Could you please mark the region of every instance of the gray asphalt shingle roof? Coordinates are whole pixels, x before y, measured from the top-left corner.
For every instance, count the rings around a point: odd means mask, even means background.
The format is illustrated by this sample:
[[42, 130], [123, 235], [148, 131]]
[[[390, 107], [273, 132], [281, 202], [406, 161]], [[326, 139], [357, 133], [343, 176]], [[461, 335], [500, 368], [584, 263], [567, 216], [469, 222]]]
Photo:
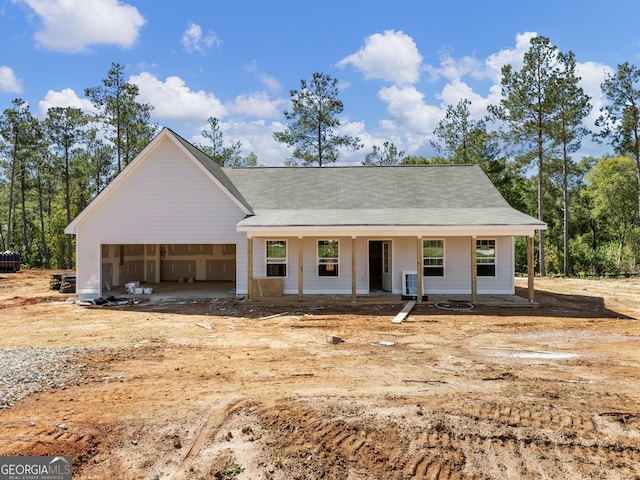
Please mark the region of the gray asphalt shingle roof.
[[475, 165], [427, 165], [423, 166], [291, 168], [224, 168], [224, 172], [252, 207], [255, 215], [245, 219], [238, 225], [272, 227], [297, 226], [411, 226], [535, 225], [544, 226], [541, 222], [510, 207], [479, 167]]
[[222, 183], [232, 195], [252, 213], [240, 222], [238, 226], [251, 227], [357, 226], [529, 226], [545, 229], [545, 223], [511, 208], [478, 165], [442, 165], [327, 167], [277, 167], [223, 168], [199, 149], [171, 130], [167, 129], [198, 161]]

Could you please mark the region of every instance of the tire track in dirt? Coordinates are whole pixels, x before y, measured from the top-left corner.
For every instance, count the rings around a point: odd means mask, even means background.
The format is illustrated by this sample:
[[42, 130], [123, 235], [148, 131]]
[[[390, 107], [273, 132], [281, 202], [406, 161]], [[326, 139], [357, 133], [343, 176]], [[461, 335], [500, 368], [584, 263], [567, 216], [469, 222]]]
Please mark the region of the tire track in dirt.
[[237, 409], [244, 400], [237, 398], [231, 400], [222, 406], [217, 405], [210, 410], [204, 422], [195, 436], [194, 440], [187, 453], [173, 473], [167, 477], [171, 480], [182, 480], [190, 477], [190, 472], [194, 471], [194, 465], [204, 447], [215, 437], [217, 432], [229, 417], [231, 412]]
[[[306, 474], [298, 478], [337, 478], [347, 465], [354, 471], [366, 473], [365, 478], [403, 479], [414, 478], [448, 480], [461, 479], [522, 478], [611, 478], [609, 468], [614, 468], [624, 478], [637, 478], [640, 474], [640, 449], [635, 439], [619, 437], [599, 446], [595, 440], [595, 427], [589, 416], [569, 415], [552, 412], [549, 407], [493, 405], [481, 405], [474, 414], [467, 414], [425, 411], [417, 422], [412, 421], [409, 427], [375, 418], [328, 418], [308, 407], [292, 402], [284, 402], [273, 408], [262, 406], [252, 407], [250, 414], [259, 417], [262, 427], [269, 433], [272, 444], [286, 444], [286, 463], [304, 467]], [[376, 445], [386, 445], [380, 450]]]
[[90, 426], [72, 425], [69, 430], [56, 427], [33, 427], [28, 430], [28, 435], [21, 435], [14, 439], [12, 448], [2, 454], [6, 455], [23, 456], [49, 456], [64, 455], [73, 457], [73, 475], [77, 474], [83, 465], [96, 454], [101, 444], [104, 433], [98, 428], [92, 430]]
[[262, 427], [269, 432], [272, 442], [286, 442], [286, 468], [293, 468], [293, 464], [304, 466], [305, 473], [296, 478], [341, 478], [345, 471], [357, 471], [365, 478], [378, 478], [393, 479], [416, 478], [454, 480], [473, 477], [463, 476], [460, 472], [464, 462], [464, 456], [446, 432], [438, 433], [422, 440], [427, 444], [417, 449], [415, 432], [407, 431], [397, 425], [384, 425], [373, 418], [354, 417], [349, 420], [339, 418], [327, 419], [307, 407], [288, 402], [272, 408], [258, 407], [253, 412], [260, 420]]
[[480, 438], [490, 442], [494, 449], [499, 450], [514, 458], [524, 459], [523, 472], [528, 470], [528, 463], [534, 464], [541, 458], [556, 459], [559, 471], [554, 471], [550, 466], [545, 473], [552, 478], [580, 478], [612, 478], [610, 468], [614, 467], [618, 473], [625, 472], [618, 478], [640, 478], [640, 435], [634, 425], [624, 429], [624, 421], [634, 416], [623, 416], [621, 424], [618, 416], [585, 412], [581, 414], [543, 403], [526, 403], [518, 402], [505, 405], [493, 402], [483, 402], [471, 408], [463, 409], [464, 413], [451, 414], [450, 419], [460, 417], [460, 425], [475, 423], [480, 430], [491, 434], [481, 433]]

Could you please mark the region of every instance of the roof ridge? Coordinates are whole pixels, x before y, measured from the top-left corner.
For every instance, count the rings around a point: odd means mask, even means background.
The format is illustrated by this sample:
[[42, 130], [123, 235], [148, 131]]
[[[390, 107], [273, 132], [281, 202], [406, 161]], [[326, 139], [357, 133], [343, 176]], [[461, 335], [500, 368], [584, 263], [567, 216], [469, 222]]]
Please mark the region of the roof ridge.
[[373, 169], [412, 168], [431, 168], [460, 167], [477, 167], [482, 168], [477, 164], [470, 163], [468, 164], [427, 164], [395, 165], [346, 165], [316, 166], [296, 166], [276, 165], [272, 166], [268, 165], [248, 166], [226, 166], [221, 168], [228, 169], [271, 169], [304, 170], [312, 171], [313, 170], [324, 170], [349, 169]]

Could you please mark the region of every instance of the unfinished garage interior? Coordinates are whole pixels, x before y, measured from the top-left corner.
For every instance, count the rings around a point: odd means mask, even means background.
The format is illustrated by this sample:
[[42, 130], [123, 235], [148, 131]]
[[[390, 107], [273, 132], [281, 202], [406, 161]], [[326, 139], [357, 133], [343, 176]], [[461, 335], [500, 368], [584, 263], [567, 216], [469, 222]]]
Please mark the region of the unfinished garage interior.
[[235, 289], [236, 277], [236, 244], [101, 244], [101, 280], [103, 288], [108, 291], [113, 287], [121, 287], [130, 282], [141, 282], [154, 285], [171, 284], [172, 288], [179, 289], [180, 284], [202, 282], [216, 282], [227, 284], [228, 288]]

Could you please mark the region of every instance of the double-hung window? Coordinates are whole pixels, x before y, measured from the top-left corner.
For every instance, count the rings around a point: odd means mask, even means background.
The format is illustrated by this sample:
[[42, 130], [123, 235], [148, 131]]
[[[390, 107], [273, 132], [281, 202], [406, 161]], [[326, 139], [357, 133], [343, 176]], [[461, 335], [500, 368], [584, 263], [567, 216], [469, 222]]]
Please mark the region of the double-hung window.
[[444, 240], [423, 240], [423, 275], [426, 277], [444, 277]]
[[318, 240], [317, 244], [318, 272], [318, 276], [323, 277], [335, 277], [339, 276], [339, 240]]
[[286, 240], [266, 240], [266, 277], [286, 277], [287, 273], [287, 244]]
[[476, 242], [476, 256], [477, 260], [476, 265], [478, 276], [495, 276], [496, 272], [496, 244], [495, 240], [489, 239], [478, 239]]

